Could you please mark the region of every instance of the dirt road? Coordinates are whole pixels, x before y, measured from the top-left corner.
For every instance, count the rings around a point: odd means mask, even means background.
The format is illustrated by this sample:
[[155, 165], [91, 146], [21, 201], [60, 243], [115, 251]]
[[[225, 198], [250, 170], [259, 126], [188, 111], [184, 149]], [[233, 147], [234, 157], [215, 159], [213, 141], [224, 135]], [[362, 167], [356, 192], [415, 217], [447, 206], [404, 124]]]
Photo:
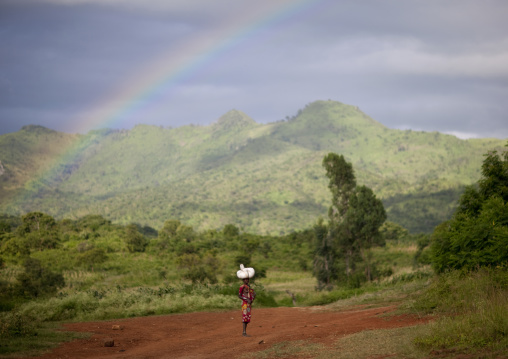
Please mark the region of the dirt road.
[[[313, 307], [307, 308], [281, 308], [253, 309], [252, 321], [248, 328], [249, 337], [241, 337], [242, 328], [240, 310], [217, 313], [197, 313], [135, 318], [120, 320], [65, 324], [65, 330], [94, 333], [90, 338], [66, 343], [39, 358], [70, 358], [74, 359], [89, 358], [236, 358], [244, 357], [246, 352], [252, 352], [266, 349], [275, 343], [287, 341], [305, 340], [330, 345], [343, 336], [369, 329], [392, 328], [407, 326], [421, 323], [420, 319], [409, 316], [387, 316], [382, 314], [394, 311], [395, 307], [363, 309], [359, 307], [339, 312], [326, 311]], [[114, 347], [104, 347], [104, 341], [109, 338], [114, 340]], [[116, 329], [112, 326], [119, 326], [123, 329]]]

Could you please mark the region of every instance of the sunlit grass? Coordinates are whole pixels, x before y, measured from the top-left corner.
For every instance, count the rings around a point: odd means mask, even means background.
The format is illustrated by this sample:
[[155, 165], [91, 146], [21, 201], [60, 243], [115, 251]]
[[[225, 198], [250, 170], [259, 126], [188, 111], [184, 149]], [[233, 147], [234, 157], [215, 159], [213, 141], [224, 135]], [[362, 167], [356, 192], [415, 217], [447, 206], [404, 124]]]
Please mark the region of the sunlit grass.
[[370, 358], [428, 358], [428, 351], [424, 350], [419, 350], [413, 342], [417, 336], [427, 333], [429, 329], [424, 325], [392, 329], [368, 330], [346, 336], [338, 340], [333, 349], [326, 350], [316, 356], [316, 359], [334, 358], [343, 359]]
[[306, 341], [291, 341], [289, 342], [282, 342], [276, 343], [271, 346], [268, 349], [254, 353], [246, 357], [251, 358], [257, 358], [261, 359], [268, 358], [304, 358], [315, 357], [316, 352], [323, 351], [324, 345], [318, 343], [314, 343]]
[[306, 293], [314, 292], [317, 281], [310, 272], [297, 272], [293, 271], [289, 272], [277, 271], [269, 271], [267, 277], [261, 280], [266, 289], [273, 293], [275, 301], [281, 305], [293, 306], [292, 295], [297, 296], [297, 305], [302, 305], [299, 302]]
[[41, 301], [33, 301], [26, 304], [18, 310], [24, 316], [38, 318], [41, 322], [70, 320], [75, 321], [97, 320], [167, 314], [193, 312], [207, 310], [219, 310], [232, 309], [238, 307], [238, 298], [230, 294], [231, 290], [227, 287], [185, 286], [183, 287], [161, 287], [152, 289], [144, 287], [127, 289], [94, 290], [82, 291]]
[[424, 348], [457, 348], [466, 352], [487, 351], [497, 352], [502, 351], [504, 355], [508, 354], [508, 272], [505, 268], [487, 269], [483, 268], [477, 272], [467, 274], [456, 272], [444, 274], [434, 280], [427, 290], [407, 303], [407, 307], [415, 311], [424, 313], [429, 312], [441, 313], [441, 318], [428, 326], [431, 332], [416, 339], [417, 343]]

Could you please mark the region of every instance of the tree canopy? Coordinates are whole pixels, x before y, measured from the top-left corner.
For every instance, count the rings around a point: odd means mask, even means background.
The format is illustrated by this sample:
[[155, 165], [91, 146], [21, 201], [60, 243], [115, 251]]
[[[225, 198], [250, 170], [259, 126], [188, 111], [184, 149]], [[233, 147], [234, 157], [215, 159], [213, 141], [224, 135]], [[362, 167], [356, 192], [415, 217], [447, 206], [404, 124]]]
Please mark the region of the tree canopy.
[[482, 176], [476, 185], [467, 187], [460, 199], [458, 207], [452, 219], [441, 224], [435, 229], [432, 235], [431, 249], [433, 266], [438, 273], [453, 269], [471, 270], [483, 266], [495, 266], [508, 262], [508, 154], [506, 150], [501, 156], [495, 150], [485, 154], [485, 159], [482, 166]]

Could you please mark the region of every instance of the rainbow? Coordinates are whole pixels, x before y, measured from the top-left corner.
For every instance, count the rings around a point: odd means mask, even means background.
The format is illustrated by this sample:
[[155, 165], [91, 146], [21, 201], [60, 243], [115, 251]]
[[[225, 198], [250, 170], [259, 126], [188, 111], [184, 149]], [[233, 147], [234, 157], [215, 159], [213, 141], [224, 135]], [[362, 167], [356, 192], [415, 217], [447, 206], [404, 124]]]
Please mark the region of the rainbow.
[[92, 110], [78, 119], [75, 131], [81, 133], [86, 133], [91, 129], [109, 127], [115, 128], [120, 127], [124, 118], [138, 112], [149, 104], [155, 102], [161, 90], [168, 90], [173, 89], [189, 78], [196, 72], [232, 49], [252, 38], [258, 33], [292, 19], [324, 0], [286, 0], [278, 1], [268, 2], [262, 6], [253, 14], [239, 14], [234, 21], [227, 22], [222, 26], [195, 38], [179, 48], [173, 48], [161, 57], [150, 63], [135, 76], [124, 83], [119, 85], [117, 90], [108, 96]]
[[[316, 6], [326, 0], [276, 0], [256, 5], [255, 12], [236, 14], [235, 20], [228, 22], [205, 34], [195, 38], [179, 48], [173, 48], [158, 59], [148, 64], [135, 75], [124, 83], [118, 85], [117, 90], [113, 92], [89, 111], [75, 119], [74, 133], [86, 133], [92, 129], [105, 128], [121, 128], [123, 120], [141, 111], [149, 105], [155, 104], [162, 91], [177, 90], [177, 86], [182, 84], [185, 80], [190, 78], [198, 71], [228, 52], [245, 43], [259, 33], [270, 29], [291, 20]], [[25, 184], [25, 190], [14, 200], [18, 205], [22, 204], [35, 193], [52, 181], [58, 174], [63, 165], [73, 162], [88, 145], [77, 140], [67, 148], [54, 164], [40, 173]]]

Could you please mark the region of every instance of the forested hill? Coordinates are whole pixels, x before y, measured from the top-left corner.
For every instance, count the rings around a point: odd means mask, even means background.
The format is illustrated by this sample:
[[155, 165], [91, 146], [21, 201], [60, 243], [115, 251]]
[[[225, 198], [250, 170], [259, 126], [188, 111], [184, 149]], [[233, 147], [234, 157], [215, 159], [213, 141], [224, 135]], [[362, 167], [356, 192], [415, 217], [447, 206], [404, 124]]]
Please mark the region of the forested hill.
[[309, 227], [321, 216], [326, 217], [330, 199], [325, 172], [320, 163], [328, 151], [342, 154], [353, 164], [358, 182], [372, 188], [385, 205], [389, 220], [400, 224], [414, 232], [430, 232], [434, 226], [450, 216], [464, 185], [475, 183], [479, 177], [484, 153], [494, 148], [502, 149], [507, 141], [494, 139], [461, 140], [450, 135], [389, 129], [367, 116], [356, 107], [332, 101], [316, 101], [283, 121], [260, 125], [240, 111], [232, 110], [208, 126], [186, 126], [174, 128], [140, 125], [130, 130], [101, 130], [82, 135], [60, 133], [38, 126], [25, 126], [20, 131], [0, 136], [0, 213], [19, 214], [37, 210], [59, 218], [72, 218], [94, 213], [120, 223], [134, 222], [159, 228], [166, 219], [177, 219], [198, 229], [215, 229], [231, 222], [247, 231], [262, 234], [288, 232]]

